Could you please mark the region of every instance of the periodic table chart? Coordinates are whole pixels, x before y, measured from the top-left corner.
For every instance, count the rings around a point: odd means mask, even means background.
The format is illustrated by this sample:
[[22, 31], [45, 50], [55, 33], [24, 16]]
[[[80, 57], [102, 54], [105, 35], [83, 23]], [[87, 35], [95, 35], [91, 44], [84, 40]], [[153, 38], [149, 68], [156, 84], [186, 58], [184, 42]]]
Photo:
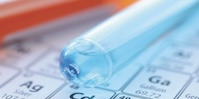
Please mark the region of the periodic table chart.
[[75, 26], [75, 28], [69, 27], [66, 29], [61, 29], [55, 33], [39, 36], [37, 38], [23, 41], [19, 41], [10, 45], [5, 46], [0, 49], [0, 99], [199, 99], [199, 28], [195, 26], [188, 30], [183, 30], [184, 26], [180, 26], [179, 29], [172, 31], [168, 36], [164, 37], [149, 47], [135, 59], [132, 59], [132, 63], [125, 64], [123, 69], [114, 75], [112, 77], [108, 82], [94, 88], [86, 88], [69, 83], [61, 74], [59, 68], [59, 54], [65, 44], [82, 33], [86, 31], [106, 18], [102, 18], [95, 21], [89, 22], [85, 25]]

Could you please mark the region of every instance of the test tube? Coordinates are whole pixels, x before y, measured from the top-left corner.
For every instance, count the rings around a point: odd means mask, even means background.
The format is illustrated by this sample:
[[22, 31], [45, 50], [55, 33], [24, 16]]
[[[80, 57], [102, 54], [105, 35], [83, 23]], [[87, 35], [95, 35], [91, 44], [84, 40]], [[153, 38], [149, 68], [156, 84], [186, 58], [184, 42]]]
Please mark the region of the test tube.
[[60, 69], [62, 73], [67, 80], [75, 84], [88, 87], [93, 87], [101, 84], [109, 80], [111, 76], [118, 72], [119, 68], [130, 59], [133, 58], [158, 38], [166, 32], [166, 31], [179, 22], [186, 16], [188, 12], [198, 4], [198, 0], [183, 0], [185, 1], [177, 0], [144, 0], [136, 3], [102, 23], [79, 37], [70, 42], [63, 50], [60, 56]]

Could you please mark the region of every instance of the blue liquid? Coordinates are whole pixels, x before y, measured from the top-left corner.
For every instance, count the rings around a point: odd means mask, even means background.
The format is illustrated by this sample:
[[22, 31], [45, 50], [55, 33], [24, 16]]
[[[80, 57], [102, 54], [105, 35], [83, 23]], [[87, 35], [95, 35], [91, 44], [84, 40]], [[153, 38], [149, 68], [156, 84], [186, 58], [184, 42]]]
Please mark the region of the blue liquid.
[[[163, 0], [165, 1], [154, 0], [154, 4], [146, 0], [143, 4], [139, 4], [135, 7], [133, 6], [111, 18], [95, 28], [69, 43], [64, 49], [61, 54], [60, 59], [60, 69], [63, 75], [70, 81], [76, 84], [81, 85], [88, 87], [93, 87], [101, 84], [105, 82], [110, 79], [110, 77], [116, 73], [122, 68], [124, 63], [129, 62], [130, 59], [135, 58], [135, 56], [144, 50], [161, 36], [166, 33], [166, 31], [174, 26], [180, 22], [185, 16], [189, 14], [191, 8], [197, 4], [198, 0], [183, 1], [183, 2], [172, 0]], [[158, 6], [158, 9], [155, 7]]]
[[110, 57], [106, 54], [109, 54], [99, 47], [94, 43], [90, 41], [79, 40], [75, 42], [71, 44], [72, 45], [64, 49], [61, 55], [60, 60], [61, 58], [60, 65], [62, 73], [66, 76], [66, 78], [76, 84], [80, 85], [84, 85], [88, 87], [91, 87], [97, 84], [97, 85], [102, 83], [107, 80], [111, 76], [112, 72], [112, 66], [111, 68], [112, 63]]

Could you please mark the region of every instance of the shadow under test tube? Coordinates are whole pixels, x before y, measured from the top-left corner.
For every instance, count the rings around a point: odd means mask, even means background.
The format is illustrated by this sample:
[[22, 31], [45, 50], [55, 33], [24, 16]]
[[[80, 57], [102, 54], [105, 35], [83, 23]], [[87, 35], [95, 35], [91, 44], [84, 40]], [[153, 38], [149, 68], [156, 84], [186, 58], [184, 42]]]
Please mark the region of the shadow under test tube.
[[188, 0], [184, 1], [176, 0], [143, 0], [133, 5], [102, 23], [98, 26], [79, 37], [74, 40], [67, 45], [63, 50], [60, 56], [60, 68], [63, 75], [70, 81], [76, 84], [81, 85], [88, 87], [96, 86], [105, 82], [113, 75], [115, 74], [124, 62], [128, 62], [127, 60], [134, 57], [135, 55], [139, 53], [159, 37], [164, 34], [166, 30], [167, 30], [179, 22], [198, 2], [198, 0]]

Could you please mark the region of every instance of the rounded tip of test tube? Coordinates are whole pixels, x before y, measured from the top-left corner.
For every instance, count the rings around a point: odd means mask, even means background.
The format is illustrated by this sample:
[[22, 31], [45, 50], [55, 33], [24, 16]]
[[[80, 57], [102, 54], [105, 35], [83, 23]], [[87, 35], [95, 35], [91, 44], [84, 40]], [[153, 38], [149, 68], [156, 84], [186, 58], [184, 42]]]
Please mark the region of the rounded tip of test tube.
[[62, 73], [67, 80], [73, 83], [87, 87], [93, 87], [101, 84], [109, 79], [112, 73], [112, 62], [110, 57], [101, 46], [97, 45], [98, 44], [94, 42], [89, 40], [75, 40], [75, 41], [71, 43], [67, 46], [65, 47], [60, 56], [60, 68]]

